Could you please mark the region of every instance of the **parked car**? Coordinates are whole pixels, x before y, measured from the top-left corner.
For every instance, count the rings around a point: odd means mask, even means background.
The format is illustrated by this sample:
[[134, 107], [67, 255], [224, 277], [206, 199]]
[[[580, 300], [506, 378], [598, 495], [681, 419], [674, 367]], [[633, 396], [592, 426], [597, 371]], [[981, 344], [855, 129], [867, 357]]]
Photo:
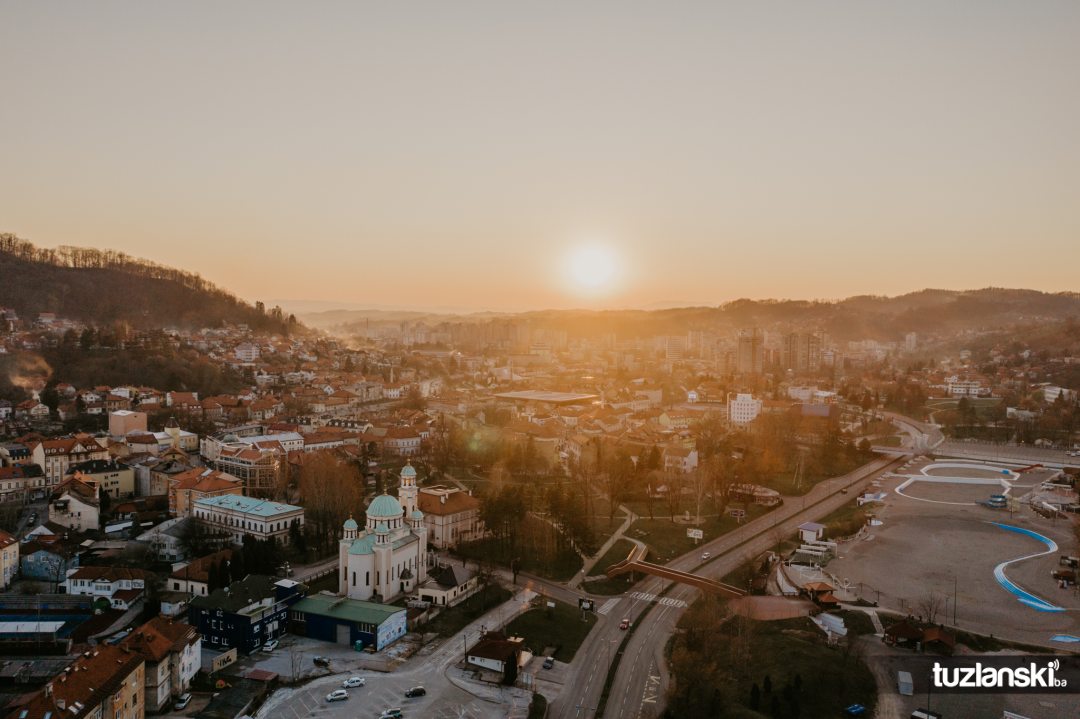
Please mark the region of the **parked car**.
[[702, 561], [708, 560], [711, 556], [710, 552], [707, 551], [702, 553], [701, 558]]
[[627, 630], [630, 626], [630, 618], [625, 618], [621, 621], [619, 626], [620, 630]]
[[348, 688], [352, 688], [361, 687], [365, 685], [365, 678], [354, 676], [347, 679], [343, 682], [342, 686]]
[[401, 708], [388, 708], [383, 711], [379, 718], [380, 719], [402, 719], [403, 714]]
[[555, 661], [550, 655], [544, 659], [542, 667], [545, 669], [549, 669], [553, 668]]
[[344, 689], [338, 689], [333, 691], [326, 696], [326, 701], [331, 702], [347, 700], [348, 698], [348, 692]]
[[418, 686], [406, 690], [405, 695], [406, 698], [412, 698], [424, 696], [426, 695], [426, 691], [423, 686]]
[[186, 708], [192, 699], [192, 695], [189, 693], [183, 693], [174, 704], [174, 709], [177, 711], [181, 711]]
[[330, 659], [324, 656], [313, 656], [313, 662], [316, 666], [325, 667], [329, 667]]
[[279, 639], [271, 639], [265, 643], [262, 647], [262, 652], [273, 652], [279, 645]]

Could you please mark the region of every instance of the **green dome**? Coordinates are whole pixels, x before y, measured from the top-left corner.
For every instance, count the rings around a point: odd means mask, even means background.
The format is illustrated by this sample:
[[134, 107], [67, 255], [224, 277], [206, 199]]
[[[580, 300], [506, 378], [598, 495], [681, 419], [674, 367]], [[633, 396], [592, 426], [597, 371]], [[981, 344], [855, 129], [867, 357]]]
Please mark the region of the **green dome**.
[[417, 475], [416, 471], [411, 465], [408, 461], [401, 470], [400, 475], [402, 478], [407, 477], [411, 477], [415, 478]]
[[424, 516], [423, 512], [417, 509], [412, 512], [412, 518], [416, 520], [423, 520]]
[[390, 530], [386, 524], [380, 521], [376, 526], [375, 533], [381, 535], [388, 534]]
[[396, 498], [387, 494], [383, 494], [375, 498], [367, 508], [366, 512], [367, 518], [400, 518], [404, 511]]
[[351, 517], [344, 523], [344, 530], [357, 530], [358, 526], [357, 522]]

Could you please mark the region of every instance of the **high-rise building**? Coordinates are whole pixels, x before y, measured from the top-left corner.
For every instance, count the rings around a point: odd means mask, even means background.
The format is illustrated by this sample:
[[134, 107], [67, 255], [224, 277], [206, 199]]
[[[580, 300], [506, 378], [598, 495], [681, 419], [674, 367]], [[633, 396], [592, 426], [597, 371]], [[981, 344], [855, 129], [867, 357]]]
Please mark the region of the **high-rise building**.
[[764, 359], [764, 332], [758, 328], [750, 330], [743, 330], [738, 333], [736, 356], [736, 372], [740, 374], [759, 374], [763, 371]]
[[783, 340], [783, 344], [781, 362], [784, 369], [799, 372], [813, 372], [819, 370], [821, 366], [822, 351], [824, 347], [824, 336], [822, 332], [802, 333], [794, 332], [786, 335]]

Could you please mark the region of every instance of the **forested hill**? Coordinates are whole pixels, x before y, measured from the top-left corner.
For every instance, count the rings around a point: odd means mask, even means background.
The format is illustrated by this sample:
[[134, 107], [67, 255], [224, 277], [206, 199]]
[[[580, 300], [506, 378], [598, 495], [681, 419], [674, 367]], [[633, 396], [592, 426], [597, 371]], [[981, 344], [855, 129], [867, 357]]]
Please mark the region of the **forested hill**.
[[32, 320], [41, 312], [54, 312], [59, 317], [74, 319], [98, 326], [124, 321], [136, 328], [177, 327], [195, 328], [220, 326], [225, 323], [246, 324], [255, 329], [285, 333], [295, 326], [296, 320], [277, 309], [266, 312], [241, 300], [194, 273], [164, 266], [114, 251], [72, 247], [40, 248], [11, 234], [0, 234], [0, 307], [14, 308], [22, 318]]

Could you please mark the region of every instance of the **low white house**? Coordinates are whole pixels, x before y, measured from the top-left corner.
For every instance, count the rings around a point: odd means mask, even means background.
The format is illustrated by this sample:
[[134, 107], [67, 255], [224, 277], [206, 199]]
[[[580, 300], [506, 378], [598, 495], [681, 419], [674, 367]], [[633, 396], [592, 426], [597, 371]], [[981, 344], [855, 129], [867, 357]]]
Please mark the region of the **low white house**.
[[86, 595], [108, 599], [112, 608], [127, 610], [143, 598], [146, 582], [153, 577], [151, 572], [139, 569], [112, 567], [86, 566], [67, 570], [66, 578], [62, 585], [66, 593], [76, 595]]

